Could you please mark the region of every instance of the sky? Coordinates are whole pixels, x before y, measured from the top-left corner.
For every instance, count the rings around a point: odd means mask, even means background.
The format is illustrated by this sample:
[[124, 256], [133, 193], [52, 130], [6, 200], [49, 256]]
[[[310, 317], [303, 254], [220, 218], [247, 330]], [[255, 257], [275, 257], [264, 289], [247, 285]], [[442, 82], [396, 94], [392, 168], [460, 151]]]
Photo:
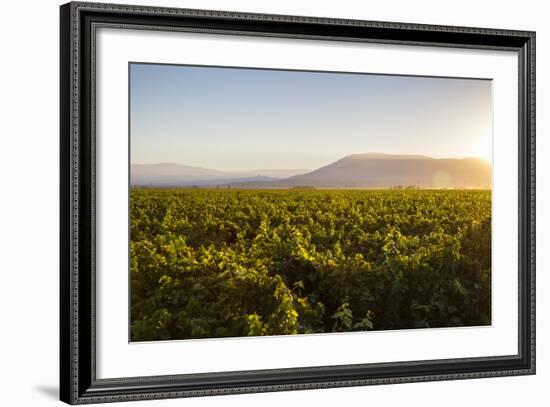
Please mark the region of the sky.
[[438, 158], [479, 157], [490, 161], [492, 145], [492, 85], [490, 80], [274, 70], [131, 63], [130, 68], [130, 148], [132, 164], [174, 163], [227, 171], [262, 169], [316, 169], [351, 154], [373, 153], [404, 154], [420, 154]]

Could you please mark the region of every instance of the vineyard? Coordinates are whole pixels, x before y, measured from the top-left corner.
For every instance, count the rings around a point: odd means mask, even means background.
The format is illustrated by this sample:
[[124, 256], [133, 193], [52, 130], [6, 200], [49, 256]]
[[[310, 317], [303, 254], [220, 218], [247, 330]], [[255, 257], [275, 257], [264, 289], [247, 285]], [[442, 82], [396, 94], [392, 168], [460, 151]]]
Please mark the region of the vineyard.
[[131, 339], [135, 341], [290, 334], [484, 325], [491, 324], [491, 191], [429, 190], [238, 190], [216, 189], [131, 189], [130, 209]]

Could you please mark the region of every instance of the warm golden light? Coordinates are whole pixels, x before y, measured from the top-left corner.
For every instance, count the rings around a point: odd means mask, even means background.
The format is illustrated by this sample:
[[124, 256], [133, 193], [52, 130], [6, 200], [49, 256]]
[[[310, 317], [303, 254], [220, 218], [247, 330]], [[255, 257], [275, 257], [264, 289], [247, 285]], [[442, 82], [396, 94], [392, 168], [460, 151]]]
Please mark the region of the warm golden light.
[[474, 142], [474, 145], [472, 145], [472, 153], [473, 155], [490, 163], [492, 162], [492, 128], [485, 128], [480, 131]]

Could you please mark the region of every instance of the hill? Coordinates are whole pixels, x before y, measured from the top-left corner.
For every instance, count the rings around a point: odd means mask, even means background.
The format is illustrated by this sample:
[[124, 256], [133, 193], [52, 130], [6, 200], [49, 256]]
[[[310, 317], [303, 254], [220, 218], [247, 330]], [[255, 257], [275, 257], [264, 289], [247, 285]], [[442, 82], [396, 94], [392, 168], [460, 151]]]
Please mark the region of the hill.
[[366, 188], [401, 186], [413, 185], [420, 188], [439, 188], [446, 187], [459, 188], [486, 187], [491, 185], [491, 167], [489, 163], [477, 158], [451, 159], [436, 159], [424, 156], [414, 155], [359, 154], [355, 154], [343, 158], [333, 163], [306, 174], [291, 177], [284, 181], [290, 185], [305, 185], [317, 187], [326, 187], [341, 188], [345, 187]]

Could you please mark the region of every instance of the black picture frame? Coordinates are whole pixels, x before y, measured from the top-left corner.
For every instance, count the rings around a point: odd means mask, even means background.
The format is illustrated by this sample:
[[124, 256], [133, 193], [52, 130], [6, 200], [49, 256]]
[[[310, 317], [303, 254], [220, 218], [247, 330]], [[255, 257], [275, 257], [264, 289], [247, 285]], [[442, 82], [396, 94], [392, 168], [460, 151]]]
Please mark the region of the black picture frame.
[[[71, 404], [91, 403], [320, 388], [531, 374], [535, 374], [535, 32], [320, 18], [106, 4], [73, 2], [60, 6], [60, 297], [60, 399]], [[519, 219], [518, 232], [519, 262], [518, 266], [519, 284], [519, 353], [509, 356], [416, 361], [267, 370], [107, 379], [96, 379], [95, 314], [95, 117], [94, 37], [96, 26], [116, 26], [131, 29], [181, 30], [245, 35], [332, 40], [515, 51], [519, 58], [519, 156], [518, 179]]]

